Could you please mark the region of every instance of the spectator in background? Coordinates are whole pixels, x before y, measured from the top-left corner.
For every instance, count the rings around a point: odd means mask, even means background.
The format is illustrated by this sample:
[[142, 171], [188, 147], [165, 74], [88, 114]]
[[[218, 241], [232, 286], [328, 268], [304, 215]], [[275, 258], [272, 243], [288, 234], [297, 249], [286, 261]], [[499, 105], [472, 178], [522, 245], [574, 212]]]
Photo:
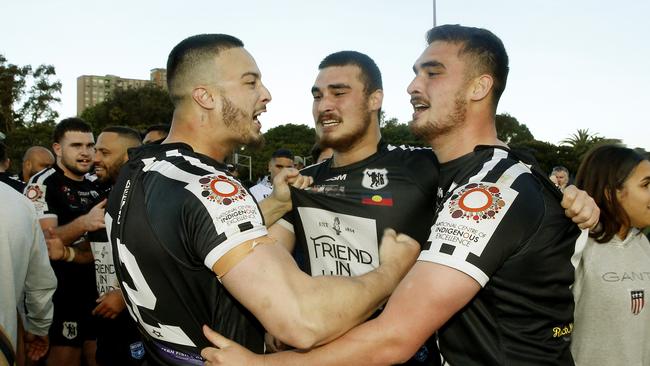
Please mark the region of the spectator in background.
[[169, 133], [170, 129], [170, 125], [166, 124], [157, 124], [159, 125], [154, 125], [147, 128], [143, 134], [142, 144], [158, 143], [165, 139]]
[[31, 177], [42, 170], [50, 167], [54, 164], [55, 160], [54, 156], [50, 150], [41, 146], [33, 146], [28, 148], [23, 157], [22, 168], [22, 178], [24, 182], [28, 182]]
[[650, 161], [631, 149], [614, 145], [604, 145], [596, 148], [587, 154], [579, 168], [575, 184], [592, 196], [600, 208], [600, 225], [590, 236], [576, 270], [576, 278], [573, 288], [576, 307], [571, 349], [577, 365], [648, 365], [650, 361], [650, 309], [645, 308], [645, 291], [650, 291], [650, 242], [639, 230], [650, 225]]
[[259, 183], [250, 188], [250, 192], [258, 202], [269, 196], [272, 191], [272, 183], [275, 176], [284, 168], [294, 168], [294, 155], [289, 149], [278, 149], [273, 153], [268, 165], [269, 176], [264, 177]]
[[24, 183], [20, 181], [17, 177], [11, 175], [8, 171], [11, 165], [11, 161], [8, 156], [8, 149], [6, 145], [2, 142], [0, 142], [0, 182], [3, 182], [10, 186], [22, 194], [24, 187]]
[[567, 168], [563, 166], [557, 166], [553, 168], [549, 178], [552, 182], [563, 192], [569, 182], [570, 174]]
[[25, 309], [25, 315], [26, 347], [28, 357], [35, 361], [44, 356], [48, 349], [48, 330], [52, 321], [53, 311], [52, 298], [57, 282], [49, 262], [46, 245], [33, 206], [30, 201], [7, 185], [0, 182], [0, 244], [0, 364], [3, 364], [3, 355], [9, 366], [14, 364], [17, 341], [18, 320], [16, 314], [16, 309]]

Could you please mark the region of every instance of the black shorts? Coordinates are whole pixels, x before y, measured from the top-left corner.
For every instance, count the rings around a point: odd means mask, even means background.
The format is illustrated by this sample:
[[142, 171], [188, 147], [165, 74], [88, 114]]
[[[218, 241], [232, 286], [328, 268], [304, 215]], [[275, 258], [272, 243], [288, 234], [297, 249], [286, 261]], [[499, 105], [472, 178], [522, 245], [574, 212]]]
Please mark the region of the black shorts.
[[53, 298], [54, 312], [52, 324], [49, 331], [50, 343], [55, 346], [64, 346], [81, 347], [84, 341], [96, 340], [95, 317], [90, 314], [96, 305], [97, 294], [93, 264], [83, 265], [72, 263], [63, 263], [58, 261], [52, 262], [58, 283]]
[[143, 365], [145, 358], [145, 351], [141, 336], [138, 330], [136, 323], [131, 317], [127, 309], [125, 309], [114, 319], [110, 319], [101, 317], [97, 317], [97, 343], [96, 360], [99, 366], [121, 365], [130, 366]]

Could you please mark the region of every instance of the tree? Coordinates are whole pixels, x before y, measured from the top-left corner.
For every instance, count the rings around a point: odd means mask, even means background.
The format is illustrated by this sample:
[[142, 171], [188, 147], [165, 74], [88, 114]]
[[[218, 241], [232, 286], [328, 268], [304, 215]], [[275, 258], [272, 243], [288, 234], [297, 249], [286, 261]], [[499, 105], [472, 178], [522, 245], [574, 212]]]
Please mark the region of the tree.
[[385, 121], [381, 125], [381, 133], [384, 141], [393, 145], [397, 145], [424, 146], [428, 146], [423, 142], [412, 134], [409, 127], [406, 123], [401, 123], [395, 118], [391, 118]]
[[141, 131], [152, 125], [159, 124], [167, 124], [171, 123], [174, 109], [167, 91], [154, 85], [137, 88], [116, 89], [108, 99], [96, 105], [85, 109], [80, 117], [85, 120], [92, 126], [95, 134], [98, 134], [103, 128], [113, 125], [118, 125], [127, 126], [135, 129]]
[[[245, 148], [239, 151], [239, 153], [252, 157], [252, 179], [254, 183], [258, 178], [268, 174], [268, 163], [273, 152], [279, 148], [283, 148], [291, 150], [295, 156], [305, 157], [310, 156], [310, 152], [315, 142], [315, 129], [302, 124], [293, 124], [289, 123], [271, 128], [264, 134], [265, 142], [264, 146], [260, 149]], [[242, 172], [242, 177], [248, 173]]]
[[[46, 122], [53, 123], [58, 117], [58, 113], [52, 107], [53, 103], [60, 103], [61, 82], [55, 79], [56, 73], [54, 66], [50, 65], [40, 65], [34, 71], [30, 65], [20, 66], [9, 63], [5, 56], [0, 54], [0, 131], [10, 134], [17, 128], [33, 126], [38, 123]], [[32, 86], [27, 90], [25, 89], [28, 85]]]
[[576, 133], [573, 134], [569, 137], [561, 141], [561, 145], [565, 145], [571, 147], [580, 161], [589, 150], [598, 145], [619, 143], [623, 142], [619, 139], [607, 138], [598, 135], [597, 133], [591, 134], [588, 129], [578, 129]]
[[534, 138], [532, 134], [525, 124], [521, 123], [514, 117], [506, 113], [502, 114], [497, 114], [495, 122], [497, 131], [497, 137], [502, 141], [508, 144], [514, 144], [534, 140]]

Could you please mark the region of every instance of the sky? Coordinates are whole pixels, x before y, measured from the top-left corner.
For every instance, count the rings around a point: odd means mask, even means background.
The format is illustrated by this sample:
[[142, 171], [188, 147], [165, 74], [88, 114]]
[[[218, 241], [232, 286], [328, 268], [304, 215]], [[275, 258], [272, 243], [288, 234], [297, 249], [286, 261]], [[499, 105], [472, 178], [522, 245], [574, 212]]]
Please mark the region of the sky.
[[[63, 85], [61, 103], [56, 107], [62, 118], [76, 115], [76, 78], [81, 75], [116, 75], [127, 78], [149, 79], [149, 69], [165, 67], [168, 52], [185, 37], [200, 33], [227, 33], [240, 38], [255, 58], [273, 98], [261, 120], [264, 130], [285, 123], [313, 124], [310, 90], [317, 74], [317, 64], [328, 54], [342, 50], [356, 50], [367, 54], [375, 60], [382, 72], [384, 83], [384, 112], [402, 122], [408, 122], [413, 112], [405, 89], [413, 77], [412, 65], [426, 46], [424, 35], [433, 25], [433, 0], [336, 0], [320, 1], [298, 0], [257, 0], [186, 2], [163, 0], [118, 0], [98, 2], [91, 0], [6, 0], [0, 3], [0, 51], [12, 64], [53, 64]], [[649, 126], [650, 80], [650, 0], [628, 0], [608, 2], [603, 0], [541, 1], [502, 0], [436, 0], [436, 24], [459, 24], [489, 29], [503, 40], [510, 57], [510, 75], [497, 112], [511, 114], [529, 128], [536, 139], [557, 144], [581, 129], [609, 138], [619, 138], [630, 147], [650, 148]]]

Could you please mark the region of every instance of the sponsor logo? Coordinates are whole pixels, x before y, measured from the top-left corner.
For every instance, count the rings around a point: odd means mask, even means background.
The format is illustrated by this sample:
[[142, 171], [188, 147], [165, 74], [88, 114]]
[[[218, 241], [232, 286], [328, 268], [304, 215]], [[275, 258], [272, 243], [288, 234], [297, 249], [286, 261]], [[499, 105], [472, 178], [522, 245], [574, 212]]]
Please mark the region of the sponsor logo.
[[347, 174], [341, 174], [337, 176], [336, 176], [326, 179], [326, 181], [345, 181], [347, 177]]
[[324, 194], [334, 196], [344, 196], [345, 194], [345, 188], [344, 186], [334, 185], [317, 185], [310, 187], [309, 187], [305, 189], [311, 192]]
[[202, 190], [201, 195], [210, 201], [220, 204], [229, 205], [237, 201], [243, 200], [247, 195], [246, 190], [235, 180], [230, 179], [225, 175], [220, 175], [201, 177], [199, 181]]
[[455, 193], [450, 197], [449, 204], [450, 216], [455, 219], [462, 218], [478, 222], [484, 220], [494, 219], [497, 215], [506, 205], [506, 201], [502, 198], [501, 191], [498, 187], [484, 184], [485, 183], [471, 183], [462, 188], [459, 192]]
[[553, 338], [556, 338], [566, 336], [571, 334], [573, 329], [573, 323], [569, 323], [567, 326], [561, 327], [554, 327], [552, 330], [553, 334]]
[[634, 315], [638, 315], [642, 310], [644, 307], [645, 302], [644, 295], [644, 290], [632, 290], [631, 292], [630, 290], [631, 304], [631, 311]]
[[43, 197], [43, 193], [38, 185], [31, 185], [27, 187], [26, 193], [26, 197], [32, 201], [36, 201]]
[[77, 327], [78, 328], [77, 322], [63, 322], [63, 324], [62, 335], [66, 338], [71, 340], [77, 337], [78, 333]]
[[387, 169], [365, 169], [363, 173], [362, 186], [366, 188], [371, 189], [377, 190], [386, 187], [388, 184], [388, 179], [387, 175], [388, 173]]
[[366, 194], [362, 195], [361, 203], [365, 205], [388, 206], [393, 206], [393, 200], [390, 193], [383, 192], [380, 194]]
[[131, 357], [138, 360], [143, 359], [145, 354], [145, 350], [142, 342], [136, 342], [129, 345], [130, 349]]

